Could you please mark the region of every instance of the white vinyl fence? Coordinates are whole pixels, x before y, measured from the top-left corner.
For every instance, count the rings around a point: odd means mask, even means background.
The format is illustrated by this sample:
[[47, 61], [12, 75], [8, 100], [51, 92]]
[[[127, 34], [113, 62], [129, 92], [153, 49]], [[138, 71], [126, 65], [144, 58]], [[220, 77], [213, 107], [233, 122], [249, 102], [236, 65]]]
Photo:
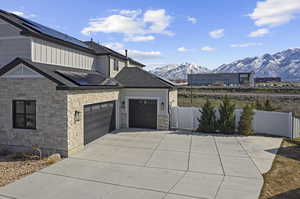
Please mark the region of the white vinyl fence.
[[300, 118], [296, 118], [296, 116], [293, 121], [293, 137], [296, 138], [300, 137]]
[[[255, 133], [264, 134], [268, 134], [277, 136], [292, 137], [296, 137], [295, 131], [296, 127], [299, 130], [300, 126], [299, 118], [297, 125], [293, 117], [292, 113], [276, 112], [262, 111], [254, 110], [255, 115], [252, 123]], [[199, 124], [198, 118], [202, 117], [199, 108], [193, 107], [173, 107], [171, 111], [171, 128], [178, 129], [196, 130], [198, 128]], [[238, 124], [242, 110], [237, 108], [235, 111], [236, 119], [236, 127], [238, 127]], [[218, 119], [219, 115], [216, 110], [216, 116]]]

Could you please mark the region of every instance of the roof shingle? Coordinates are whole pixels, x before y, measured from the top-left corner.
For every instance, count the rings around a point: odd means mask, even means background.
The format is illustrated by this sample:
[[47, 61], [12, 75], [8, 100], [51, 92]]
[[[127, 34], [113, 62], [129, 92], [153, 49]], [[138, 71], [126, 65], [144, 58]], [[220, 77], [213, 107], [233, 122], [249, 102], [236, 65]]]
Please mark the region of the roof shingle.
[[172, 88], [176, 87], [172, 83], [157, 76], [146, 71], [141, 68], [137, 67], [124, 67], [118, 74], [115, 78], [117, 81], [121, 83], [123, 87], [128, 88]]

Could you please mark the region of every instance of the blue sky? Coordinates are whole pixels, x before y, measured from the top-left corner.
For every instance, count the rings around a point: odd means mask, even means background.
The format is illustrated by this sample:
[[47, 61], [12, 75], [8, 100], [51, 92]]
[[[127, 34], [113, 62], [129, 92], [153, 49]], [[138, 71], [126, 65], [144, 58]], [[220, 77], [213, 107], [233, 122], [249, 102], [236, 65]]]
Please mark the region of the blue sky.
[[91, 0], [87, 1], [55, 0], [12, 0], [1, 2], [1, 9], [14, 12], [25, 17], [73, 36], [82, 40], [88, 40], [92, 37], [94, 41], [107, 45], [121, 52], [125, 49], [129, 49], [129, 55], [151, 66], [158, 66], [172, 63], [191, 62], [213, 69], [224, 63], [228, 63], [244, 57], [261, 55], [265, 53], [272, 53], [290, 48], [300, 47], [300, 0], [187, 0], [134, 0], [122, 1], [118, 0], [108, 1]]

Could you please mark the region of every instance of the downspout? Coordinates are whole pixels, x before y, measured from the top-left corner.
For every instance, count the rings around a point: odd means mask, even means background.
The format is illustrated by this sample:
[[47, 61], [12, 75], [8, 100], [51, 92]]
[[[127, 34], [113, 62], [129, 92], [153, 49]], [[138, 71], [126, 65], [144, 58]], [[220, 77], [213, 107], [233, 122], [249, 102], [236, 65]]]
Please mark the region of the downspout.
[[170, 107], [170, 100], [169, 99], [170, 89], [168, 89], [168, 95], [167, 96], [168, 100], [167, 98], [168, 102], [168, 107], [169, 121], [169, 131], [171, 128], [171, 120]]

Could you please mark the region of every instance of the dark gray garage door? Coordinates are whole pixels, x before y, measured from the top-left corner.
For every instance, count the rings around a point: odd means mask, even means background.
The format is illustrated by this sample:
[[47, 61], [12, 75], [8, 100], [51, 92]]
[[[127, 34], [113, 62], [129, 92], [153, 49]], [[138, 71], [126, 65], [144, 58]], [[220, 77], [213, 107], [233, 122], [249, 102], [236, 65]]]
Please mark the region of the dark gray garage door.
[[156, 129], [157, 127], [157, 100], [153, 100], [135, 99], [130, 99], [129, 102], [129, 127], [132, 128], [145, 128]]
[[92, 141], [110, 132], [115, 129], [115, 101], [110, 101], [112, 102], [109, 102], [94, 104], [84, 106], [84, 144], [90, 143]]

